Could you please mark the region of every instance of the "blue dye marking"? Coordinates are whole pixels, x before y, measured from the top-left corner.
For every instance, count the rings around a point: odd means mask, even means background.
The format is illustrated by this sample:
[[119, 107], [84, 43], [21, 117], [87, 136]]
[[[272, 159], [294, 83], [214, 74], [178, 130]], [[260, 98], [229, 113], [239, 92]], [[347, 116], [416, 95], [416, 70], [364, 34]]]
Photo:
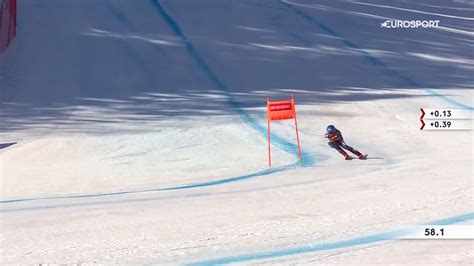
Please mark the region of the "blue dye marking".
[[345, 38], [341, 35], [333, 30], [325, 24], [310, 16], [300, 10], [292, 5], [284, 1], [279, 1], [290, 9], [311, 23], [314, 24], [332, 36], [342, 41], [344, 45], [350, 48], [355, 52], [362, 56], [365, 60], [372, 65], [376, 66], [380, 66], [382, 72], [389, 76], [395, 77], [404, 81], [412, 87], [416, 88], [421, 89], [430, 95], [438, 97], [451, 104], [457, 107], [467, 109], [473, 112], [474, 107], [465, 104], [454, 100], [431, 89], [418, 83], [412, 79], [403, 75], [398, 71], [389, 67], [375, 56], [368, 52], [364, 50], [360, 47], [351, 41]]
[[82, 202], [76, 203], [72, 203], [57, 205], [38, 206], [17, 208], [12, 208], [4, 209], [0, 208], [0, 213], [5, 213], [31, 211], [38, 211], [54, 209], [71, 208], [76, 207], [95, 206], [99, 206], [115, 204], [130, 203], [139, 203], [157, 201], [161, 201], [186, 198], [186, 199], [200, 197], [233, 194], [268, 190], [280, 188], [287, 188], [295, 186], [308, 185], [313, 184], [320, 181], [312, 181], [308, 182], [303, 182], [288, 184], [265, 187], [261, 188], [257, 188], [241, 190], [237, 190], [221, 192], [205, 193], [197, 193], [185, 195], [179, 195], [167, 196], [156, 198], [157, 197], [148, 198], [132, 199], [128, 198], [124, 199], [112, 199], [108, 201]]
[[461, 215], [448, 218], [445, 218], [429, 222], [424, 224], [433, 225], [447, 225], [465, 222], [467, 221], [474, 220], [474, 211], [473, 213], [469, 213]]
[[284, 170], [291, 169], [296, 167], [300, 164], [296, 163], [290, 165], [278, 167], [270, 168], [256, 173], [248, 174], [236, 177], [207, 182], [182, 186], [170, 188], [160, 189], [163, 190], [176, 190], [194, 188], [202, 187], [206, 187], [218, 185], [242, 180], [252, 178], [252, 177], [263, 176], [283, 171]]
[[150, 192], [165, 191], [179, 190], [196, 188], [207, 187], [215, 186], [233, 182], [239, 181], [256, 177], [268, 175], [290, 169], [295, 168], [300, 164], [295, 163], [290, 165], [266, 169], [258, 172], [234, 177], [212, 181], [167, 188], [162, 188], [142, 190], [128, 191], [105, 193], [90, 194], [49, 197], [27, 198], [20, 199], [2, 200], [1, 199], [0, 204], [14, 203], [19, 202], [33, 201], [46, 200], [65, 199], [88, 198], [110, 196], [129, 194], [134, 194]]
[[197, 193], [185, 195], [178, 195], [159, 197], [132, 199], [129, 198], [125, 199], [112, 199], [108, 201], [81, 202], [77, 203], [72, 203], [57, 205], [38, 206], [17, 208], [11, 209], [13, 208], [4, 209], [0, 208], [0, 213], [22, 212], [27, 211], [37, 211], [68, 208], [81, 207], [94, 206], [113, 205], [125, 203], [137, 203], [165, 201], [175, 199], [185, 199], [212, 196], [235, 194], [276, 189], [279, 188], [287, 188], [296, 186], [307, 185], [311, 185], [320, 181], [311, 181], [309, 182], [303, 182], [288, 184], [249, 189], [241, 190], [236, 190], [212, 193]]
[[[368, 236], [358, 237], [347, 240], [325, 243], [304, 246], [300, 247], [264, 252], [249, 254], [202, 261], [189, 264], [187, 265], [210, 265], [246, 262], [256, 260], [276, 258], [315, 252], [328, 250], [345, 248], [362, 245], [370, 244], [390, 240], [407, 235], [413, 232], [411, 228], [394, 230], [388, 232], [369, 235]], [[439, 225], [449, 225], [474, 220], [474, 213], [470, 213], [426, 223], [424, 224]]]

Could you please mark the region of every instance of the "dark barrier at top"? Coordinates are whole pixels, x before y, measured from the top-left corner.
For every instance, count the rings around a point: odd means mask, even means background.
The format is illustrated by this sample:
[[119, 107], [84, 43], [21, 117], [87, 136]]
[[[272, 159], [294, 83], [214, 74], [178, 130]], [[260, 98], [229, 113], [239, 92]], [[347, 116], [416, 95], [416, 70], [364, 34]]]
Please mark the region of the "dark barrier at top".
[[9, 46], [16, 34], [16, 13], [17, 5], [16, 0], [0, 0], [0, 54]]

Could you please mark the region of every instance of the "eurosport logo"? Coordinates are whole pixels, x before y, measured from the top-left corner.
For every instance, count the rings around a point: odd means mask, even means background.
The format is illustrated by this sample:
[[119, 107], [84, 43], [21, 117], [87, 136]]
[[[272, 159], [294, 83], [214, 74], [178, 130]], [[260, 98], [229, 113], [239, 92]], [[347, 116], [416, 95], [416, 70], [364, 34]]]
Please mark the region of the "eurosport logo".
[[404, 29], [417, 28], [438, 28], [440, 20], [387, 20], [380, 24], [382, 28], [395, 28], [393, 29], [400, 28]]

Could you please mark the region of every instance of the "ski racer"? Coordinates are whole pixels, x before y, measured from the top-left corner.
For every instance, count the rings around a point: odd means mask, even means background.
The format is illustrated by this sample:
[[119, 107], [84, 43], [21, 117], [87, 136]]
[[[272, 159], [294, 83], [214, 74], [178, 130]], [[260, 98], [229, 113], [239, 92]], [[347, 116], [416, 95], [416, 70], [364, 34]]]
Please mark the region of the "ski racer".
[[350, 160], [353, 158], [344, 150], [347, 150], [356, 155], [360, 159], [366, 159], [367, 154], [366, 156], [357, 150], [350, 146], [346, 144], [344, 140], [340, 131], [333, 125], [329, 125], [326, 129], [327, 133], [326, 132], [325, 137], [329, 140], [328, 145], [333, 148], [335, 149], [344, 156], [346, 160]]

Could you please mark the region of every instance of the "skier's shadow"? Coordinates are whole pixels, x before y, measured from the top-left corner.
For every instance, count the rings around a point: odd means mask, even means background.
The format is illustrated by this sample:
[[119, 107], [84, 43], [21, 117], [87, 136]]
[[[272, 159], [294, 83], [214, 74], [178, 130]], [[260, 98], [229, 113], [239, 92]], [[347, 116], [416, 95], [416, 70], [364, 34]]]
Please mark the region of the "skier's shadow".
[[[374, 161], [371, 163], [360, 163], [363, 165], [382, 165], [386, 163], [378, 161]], [[362, 161], [373, 160], [383, 160], [386, 158], [378, 157], [369, 157], [364, 160], [360, 160]]]
[[381, 157], [369, 157], [365, 159], [368, 160], [382, 160], [386, 158]]

